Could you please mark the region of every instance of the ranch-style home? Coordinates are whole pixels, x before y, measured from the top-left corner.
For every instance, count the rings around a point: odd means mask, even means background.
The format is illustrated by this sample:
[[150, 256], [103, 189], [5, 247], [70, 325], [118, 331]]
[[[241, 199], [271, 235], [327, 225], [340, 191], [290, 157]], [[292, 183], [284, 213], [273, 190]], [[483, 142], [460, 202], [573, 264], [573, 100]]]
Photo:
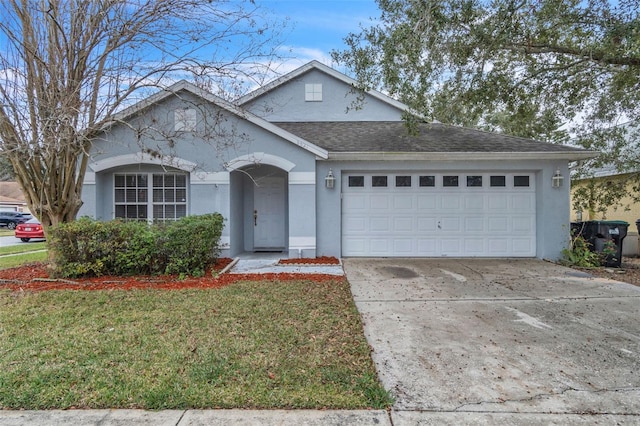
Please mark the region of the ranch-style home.
[[180, 82], [124, 110], [96, 137], [83, 191], [82, 215], [104, 220], [119, 218], [164, 220], [219, 211], [226, 219], [222, 240], [224, 256], [234, 256], [253, 251], [282, 251], [288, 257], [334, 256], [339, 257], [530, 257], [558, 259], [569, 238], [569, 163], [595, 155], [581, 149], [436, 123], [422, 123], [411, 133], [402, 118], [408, 107], [377, 91], [361, 93], [354, 89], [355, 81], [329, 67], [314, 61], [231, 103], [189, 83]]

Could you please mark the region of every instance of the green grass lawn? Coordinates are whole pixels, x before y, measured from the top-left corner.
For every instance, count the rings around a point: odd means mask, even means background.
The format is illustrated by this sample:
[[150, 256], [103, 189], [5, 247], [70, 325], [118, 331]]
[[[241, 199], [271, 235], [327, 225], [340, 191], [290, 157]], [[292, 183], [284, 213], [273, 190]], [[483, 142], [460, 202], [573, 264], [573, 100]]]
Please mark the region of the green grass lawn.
[[338, 278], [324, 283], [308, 281], [256, 281], [237, 283], [218, 290], [53, 291], [35, 293], [0, 291], [0, 409], [129, 408], [163, 409], [210, 408], [387, 408], [393, 401], [378, 381], [359, 317], [345, 279]]
[[4, 227], [0, 227], [0, 237], [9, 236], [14, 236], [14, 230], [9, 230], [8, 228]]
[[46, 242], [36, 242], [34, 243], [22, 243], [18, 245], [6, 247], [0, 247], [0, 269], [9, 268], [19, 266], [22, 264], [34, 262], [42, 262], [47, 259]]

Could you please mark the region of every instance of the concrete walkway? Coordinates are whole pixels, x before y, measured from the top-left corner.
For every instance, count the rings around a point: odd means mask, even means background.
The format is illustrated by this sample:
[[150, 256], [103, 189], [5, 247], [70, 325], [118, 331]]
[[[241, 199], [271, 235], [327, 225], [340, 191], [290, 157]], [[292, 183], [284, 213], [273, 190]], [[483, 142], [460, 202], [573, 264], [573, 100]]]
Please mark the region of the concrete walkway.
[[281, 253], [245, 253], [234, 259], [231, 266], [227, 272], [233, 274], [250, 274], [273, 273], [280, 273], [325, 274], [343, 276], [344, 272], [342, 264], [334, 265], [293, 264], [278, 264], [281, 259], [286, 259], [286, 256]]

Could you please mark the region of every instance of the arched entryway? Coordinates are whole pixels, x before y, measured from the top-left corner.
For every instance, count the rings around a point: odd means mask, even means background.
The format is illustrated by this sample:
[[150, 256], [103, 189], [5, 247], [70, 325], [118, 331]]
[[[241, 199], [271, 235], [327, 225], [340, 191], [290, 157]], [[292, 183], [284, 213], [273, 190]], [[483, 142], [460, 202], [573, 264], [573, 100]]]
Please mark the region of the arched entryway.
[[289, 226], [288, 187], [288, 172], [275, 166], [266, 164], [251, 164], [233, 170], [230, 175], [231, 217], [230, 227], [232, 254], [235, 255], [241, 252], [270, 251], [286, 252], [289, 238], [288, 233]]

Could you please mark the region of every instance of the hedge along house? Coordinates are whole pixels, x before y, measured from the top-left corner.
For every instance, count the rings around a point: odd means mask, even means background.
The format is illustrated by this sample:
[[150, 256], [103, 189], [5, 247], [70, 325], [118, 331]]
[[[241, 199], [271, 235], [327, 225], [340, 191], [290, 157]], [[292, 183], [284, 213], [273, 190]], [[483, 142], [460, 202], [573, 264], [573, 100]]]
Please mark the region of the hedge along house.
[[434, 123], [420, 123], [417, 134], [410, 136], [402, 117], [407, 107], [377, 91], [361, 93], [354, 90], [355, 80], [314, 61], [280, 78], [232, 104], [183, 81], [121, 112], [95, 141], [83, 193], [84, 205], [80, 213], [102, 220], [125, 218], [147, 220], [172, 220], [181, 216], [220, 212], [227, 219], [222, 241], [226, 257], [257, 251], [282, 251], [290, 257], [336, 256], [479, 257], [519, 257], [558, 258], [569, 238], [569, 163], [596, 155], [591, 151]]

